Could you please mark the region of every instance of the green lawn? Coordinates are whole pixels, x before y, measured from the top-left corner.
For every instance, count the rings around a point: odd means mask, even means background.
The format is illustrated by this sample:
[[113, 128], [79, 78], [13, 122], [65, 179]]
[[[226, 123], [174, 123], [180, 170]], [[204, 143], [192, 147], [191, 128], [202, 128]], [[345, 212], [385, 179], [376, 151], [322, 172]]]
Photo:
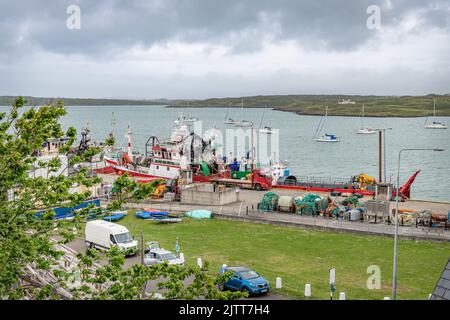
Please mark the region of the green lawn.
[[[303, 298], [304, 283], [311, 283], [313, 299], [329, 299], [328, 268], [336, 266], [336, 282], [337, 292], [345, 291], [348, 299], [380, 299], [390, 295], [392, 276], [393, 239], [374, 236], [363, 236], [301, 229], [214, 219], [210, 220], [197, 220], [183, 219], [182, 223], [169, 225], [136, 219], [132, 213], [119, 223], [127, 226], [137, 239], [142, 231], [146, 240], [157, 240], [164, 248], [174, 251], [176, 238], [179, 237], [181, 250], [185, 255], [188, 262], [195, 263], [197, 256], [209, 261], [214, 272], [224, 263], [228, 265], [244, 265], [255, 269], [268, 279], [273, 287], [277, 276], [282, 277], [283, 287], [278, 293], [295, 298]], [[450, 256], [450, 243], [417, 242], [409, 240], [399, 241], [399, 254], [398, 299], [426, 299], [433, 289], [447, 260]], [[369, 290], [366, 285], [368, 276], [366, 272], [369, 265], [378, 265], [381, 269], [382, 288], [378, 290]]]

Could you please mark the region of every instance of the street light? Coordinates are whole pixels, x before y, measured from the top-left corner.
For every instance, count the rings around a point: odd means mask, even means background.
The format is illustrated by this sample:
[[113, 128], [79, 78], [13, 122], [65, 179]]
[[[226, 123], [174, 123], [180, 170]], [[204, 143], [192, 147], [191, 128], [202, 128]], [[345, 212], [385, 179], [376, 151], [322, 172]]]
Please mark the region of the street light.
[[397, 249], [398, 235], [398, 209], [399, 201], [400, 179], [400, 168], [401, 156], [402, 152], [407, 151], [428, 151], [441, 152], [445, 149], [435, 148], [405, 148], [400, 150], [398, 158], [397, 182], [396, 191], [396, 200], [395, 221], [394, 244], [394, 253], [393, 276], [392, 300], [396, 300], [397, 278], [397, 255], [398, 247]]

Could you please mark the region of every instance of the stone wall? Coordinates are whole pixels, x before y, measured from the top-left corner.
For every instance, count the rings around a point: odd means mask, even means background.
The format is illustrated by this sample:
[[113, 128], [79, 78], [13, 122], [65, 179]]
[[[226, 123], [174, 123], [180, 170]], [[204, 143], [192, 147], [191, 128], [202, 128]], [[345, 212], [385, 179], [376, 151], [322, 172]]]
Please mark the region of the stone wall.
[[239, 201], [239, 193], [233, 188], [222, 188], [216, 187], [212, 184], [196, 184], [185, 187], [181, 191], [181, 203], [186, 204], [213, 205], [223, 205]]

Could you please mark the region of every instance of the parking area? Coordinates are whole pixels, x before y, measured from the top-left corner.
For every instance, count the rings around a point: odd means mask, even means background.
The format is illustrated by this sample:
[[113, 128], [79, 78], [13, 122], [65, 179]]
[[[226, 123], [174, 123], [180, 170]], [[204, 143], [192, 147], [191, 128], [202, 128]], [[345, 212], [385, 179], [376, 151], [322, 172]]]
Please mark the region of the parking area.
[[[249, 297], [244, 300], [284, 300], [288, 299], [288, 298], [272, 292], [262, 295]], [[84, 240], [78, 238], [68, 244], [70, 248], [78, 252], [83, 252], [86, 250], [86, 246]], [[141, 263], [141, 258], [138, 254], [134, 256], [128, 257], [125, 259], [124, 268], [129, 268], [133, 265]], [[146, 291], [149, 292], [157, 291], [157, 285], [160, 280], [156, 280], [147, 282]], [[188, 285], [192, 280], [192, 278], [187, 278], [185, 281], [185, 285]], [[105, 264], [105, 261], [100, 261], [100, 265]]]

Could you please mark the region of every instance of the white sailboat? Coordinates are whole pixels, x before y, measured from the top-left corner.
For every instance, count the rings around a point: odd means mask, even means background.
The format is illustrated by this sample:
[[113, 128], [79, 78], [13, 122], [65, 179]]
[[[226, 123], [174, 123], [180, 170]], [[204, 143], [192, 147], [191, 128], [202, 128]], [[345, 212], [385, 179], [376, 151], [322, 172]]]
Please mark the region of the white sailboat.
[[262, 124], [264, 116], [266, 109], [265, 107], [261, 118], [260, 124], [259, 133], [272, 134], [272, 128], [268, 126], [266, 126], [262, 127]]
[[[444, 124], [444, 123], [434, 120], [430, 123], [428, 123], [428, 116], [425, 123], [425, 129], [447, 129], [447, 125]], [[433, 115], [433, 119], [436, 118], [436, 102], [434, 98]]]
[[225, 124], [230, 124], [234, 125], [237, 121], [230, 117], [228, 117], [230, 106], [230, 104], [229, 104], [225, 118]]
[[376, 130], [372, 128], [368, 127], [366, 127], [363, 125], [364, 119], [364, 103], [362, 106], [362, 114], [361, 119], [362, 125], [360, 129], [355, 132], [358, 134], [375, 134], [376, 132]]
[[321, 119], [317, 128], [314, 136], [314, 140], [320, 142], [339, 142], [341, 139], [334, 134], [330, 134], [324, 133], [326, 134], [321, 134], [326, 122], [328, 111], [328, 105], [326, 108], [325, 116], [321, 118]]
[[234, 123], [234, 126], [241, 127], [251, 127], [253, 126], [253, 122], [246, 120], [243, 119], [243, 109], [244, 107], [243, 100], [242, 98], [241, 107], [241, 120], [238, 121]]

